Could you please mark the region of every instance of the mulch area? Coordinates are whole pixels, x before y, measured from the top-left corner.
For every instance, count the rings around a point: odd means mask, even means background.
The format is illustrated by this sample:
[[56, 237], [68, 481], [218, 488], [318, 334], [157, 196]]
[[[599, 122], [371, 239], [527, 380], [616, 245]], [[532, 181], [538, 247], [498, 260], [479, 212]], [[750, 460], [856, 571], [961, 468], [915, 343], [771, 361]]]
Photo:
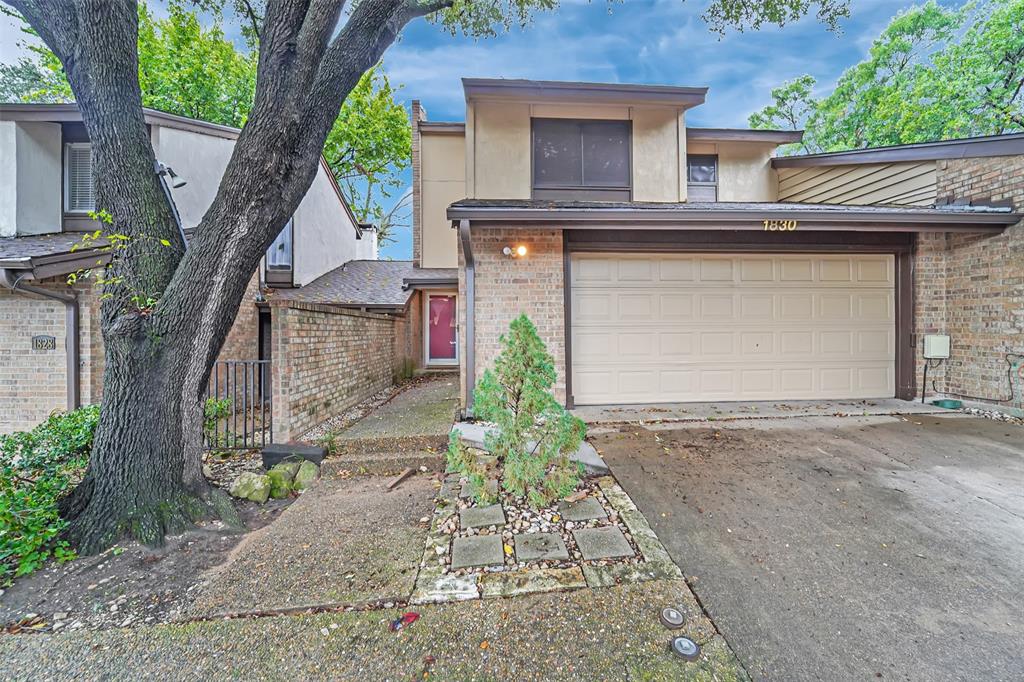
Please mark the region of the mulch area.
[[[180, 617], [188, 605], [204, 571], [223, 562], [245, 535], [215, 520], [181, 535], [168, 537], [163, 548], [151, 549], [134, 542], [122, 543], [97, 556], [85, 557], [63, 564], [53, 564], [17, 581], [0, 595], [0, 630], [11, 632], [53, 632], [63, 630], [94, 629], [172, 622]], [[236, 499], [236, 506], [248, 532], [270, 524], [292, 500], [273, 500], [264, 505]]]

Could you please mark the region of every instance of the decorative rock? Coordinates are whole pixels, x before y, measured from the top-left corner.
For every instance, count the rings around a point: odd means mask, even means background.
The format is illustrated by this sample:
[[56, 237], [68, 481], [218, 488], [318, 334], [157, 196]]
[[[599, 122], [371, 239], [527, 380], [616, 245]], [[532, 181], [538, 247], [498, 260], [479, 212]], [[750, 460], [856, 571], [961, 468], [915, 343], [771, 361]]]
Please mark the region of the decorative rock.
[[310, 487], [317, 478], [319, 474], [319, 470], [316, 464], [309, 461], [303, 461], [296, 472], [292, 486], [294, 490], [304, 490]]
[[229, 493], [236, 497], [262, 503], [266, 502], [271, 492], [271, 480], [269, 476], [258, 474], [254, 472], [243, 472], [231, 485], [229, 489]]
[[598, 500], [592, 497], [588, 497], [575, 502], [563, 502], [559, 504], [559, 510], [563, 518], [573, 522], [607, 518], [607, 514]]
[[629, 556], [633, 556], [634, 552], [619, 529], [615, 527], [587, 529], [573, 531], [573, 536], [585, 560], [594, 560]]
[[489, 506], [480, 508], [472, 507], [464, 509], [460, 512], [460, 523], [463, 530], [480, 528], [490, 526], [502, 526], [506, 523], [504, 513], [500, 504], [495, 504]]
[[500, 565], [504, 563], [504, 555], [501, 538], [496, 535], [484, 535], [486, 536], [464, 537], [454, 538], [452, 542], [452, 553], [451, 566], [453, 570], [463, 568], [483, 566]]
[[270, 471], [279, 471], [284, 473], [290, 483], [295, 477], [301, 465], [302, 461], [297, 459], [290, 459], [292, 460], [283, 461], [273, 466]]
[[270, 484], [270, 496], [276, 499], [283, 499], [288, 497], [291, 492], [291, 481], [286, 472], [275, 468], [268, 473], [268, 477]]
[[553, 533], [536, 533], [515, 536], [515, 543], [516, 561], [525, 562], [539, 560], [567, 560], [569, 556], [567, 548], [561, 537]]

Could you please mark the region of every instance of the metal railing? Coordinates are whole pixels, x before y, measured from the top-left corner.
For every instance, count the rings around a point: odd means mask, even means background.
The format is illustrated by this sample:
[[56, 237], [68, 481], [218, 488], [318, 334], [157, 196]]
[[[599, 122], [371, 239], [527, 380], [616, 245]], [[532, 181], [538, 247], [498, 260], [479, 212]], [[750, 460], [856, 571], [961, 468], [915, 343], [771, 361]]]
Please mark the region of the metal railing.
[[213, 450], [246, 450], [264, 447], [272, 441], [272, 399], [270, 361], [266, 360], [246, 361], [220, 361], [215, 364], [208, 383], [204, 430], [206, 448]]

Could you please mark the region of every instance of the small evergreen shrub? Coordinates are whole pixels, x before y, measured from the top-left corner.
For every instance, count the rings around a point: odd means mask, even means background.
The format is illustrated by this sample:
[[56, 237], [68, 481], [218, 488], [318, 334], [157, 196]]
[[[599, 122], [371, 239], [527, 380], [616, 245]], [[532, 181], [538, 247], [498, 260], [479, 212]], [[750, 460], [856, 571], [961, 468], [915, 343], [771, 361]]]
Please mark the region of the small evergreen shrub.
[[[585, 435], [585, 423], [567, 412], [555, 399], [551, 391], [556, 379], [553, 360], [529, 318], [525, 314], [512, 321], [509, 332], [500, 338], [502, 349], [492, 369], [486, 370], [474, 392], [476, 417], [494, 423], [497, 428], [488, 434], [485, 445], [490, 452], [497, 455], [503, 467], [502, 486], [516, 496], [525, 496], [533, 506], [541, 507], [570, 494], [578, 486], [583, 467], [567, 459], [580, 445]], [[461, 472], [467, 475], [478, 495], [483, 489], [475, 483], [483, 474], [470, 465], [459, 443], [449, 447], [449, 461]]]
[[84, 474], [99, 418], [99, 406], [82, 407], [72, 412], [55, 414], [31, 431], [0, 436], [0, 585], [7, 585], [16, 577], [28, 574], [40, 567], [51, 557], [63, 562], [74, 557], [74, 552], [59, 536], [67, 524], [59, 515], [56, 502], [79, 481]]

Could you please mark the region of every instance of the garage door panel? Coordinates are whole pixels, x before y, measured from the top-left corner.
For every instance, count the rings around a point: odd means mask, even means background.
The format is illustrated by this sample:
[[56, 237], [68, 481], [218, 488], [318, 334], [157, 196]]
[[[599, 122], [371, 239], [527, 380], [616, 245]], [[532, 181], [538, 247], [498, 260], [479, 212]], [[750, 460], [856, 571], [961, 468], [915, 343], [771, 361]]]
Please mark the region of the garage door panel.
[[894, 269], [892, 256], [716, 255], [659, 255], [574, 254], [572, 264], [573, 394], [577, 404], [762, 399], [864, 398], [890, 397], [895, 393]]
[[702, 294], [700, 297], [700, 303], [701, 319], [706, 320], [732, 320], [735, 316], [734, 308], [735, 298], [733, 294], [728, 293], [726, 294]]
[[661, 312], [660, 319], [664, 321], [678, 321], [694, 319], [694, 296], [691, 294], [669, 293], [664, 293], [659, 296], [660, 309]]

